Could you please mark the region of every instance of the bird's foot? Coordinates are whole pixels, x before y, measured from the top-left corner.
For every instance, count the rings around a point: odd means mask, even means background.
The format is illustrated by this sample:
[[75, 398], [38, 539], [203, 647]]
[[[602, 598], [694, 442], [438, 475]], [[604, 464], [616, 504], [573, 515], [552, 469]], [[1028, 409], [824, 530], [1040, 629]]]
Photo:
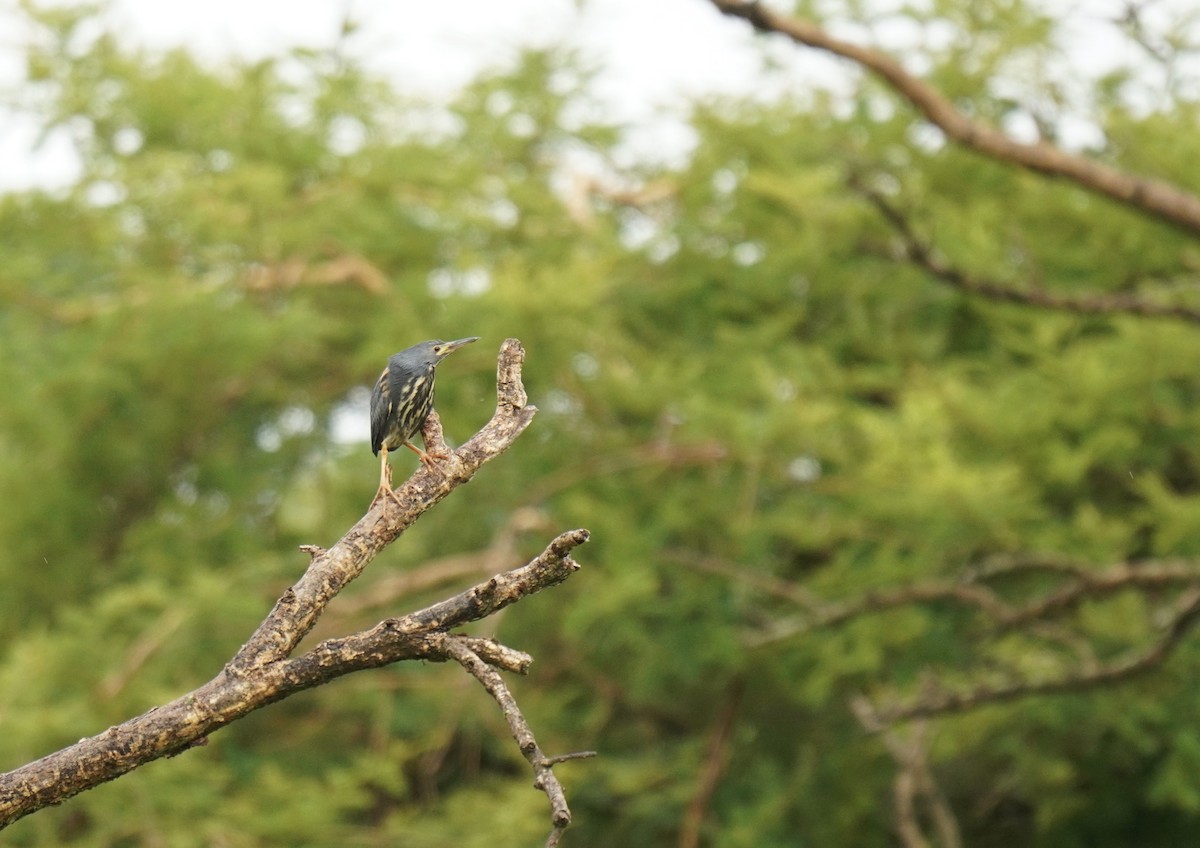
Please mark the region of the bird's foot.
[[371, 502], [370, 507], [373, 508], [383, 496], [390, 496], [397, 505], [403, 508], [404, 504], [394, 489], [389, 485], [381, 485]]
[[437, 463], [441, 460], [445, 460], [450, 458], [450, 453], [422, 451], [419, 454], [419, 459], [422, 465], [431, 471], [435, 471], [445, 477], [445, 472]]
[[381, 465], [381, 475], [379, 487], [370, 505], [373, 508], [380, 498], [386, 494], [392, 498], [398, 506], [404, 507], [402, 502], [392, 486], [392, 478], [391, 467], [385, 463]]

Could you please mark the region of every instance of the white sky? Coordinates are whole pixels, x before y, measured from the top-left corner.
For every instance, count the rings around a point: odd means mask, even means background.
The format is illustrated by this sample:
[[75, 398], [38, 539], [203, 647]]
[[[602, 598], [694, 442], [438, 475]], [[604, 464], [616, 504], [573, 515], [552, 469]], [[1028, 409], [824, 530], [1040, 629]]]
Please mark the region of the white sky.
[[[758, 39], [744, 22], [723, 18], [705, 0], [291, 0], [109, 0], [105, 20], [129, 42], [159, 49], [183, 44], [214, 63], [232, 54], [250, 58], [276, 54], [292, 45], [327, 46], [333, 43], [347, 11], [362, 25], [352, 44], [353, 52], [400, 89], [445, 97], [484, 67], [508, 60], [520, 44], [575, 46], [602, 68], [595, 90], [614, 119], [633, 125], [633, 145], [669, 158], [687, 152], [690, 135], [669, 117], [691, 95], [756, 91], [767, 96], [788, 87], [800, 90], [814, 81], [826, 87], [846, 78], [846, 65], [817, 52], [796, 47], [779, 38]], [[0, 112], [0, 191], [70, 184], [78, 170], [66, 137], [51, 138], [35, 151], [33, 125]], [[1093, 71], [1118, 59], [1128, 59], [1128, 47], [1115, 40], [1102, 20], [1119, 15], [1123, 0], [1045, 0], [1047, 6], [1071, 10], [1077, 19], [1071, 41], [1072, 61]], [[0, 0], [0, 88], [10, 88], [21, 79], [17, 0]], [[1154, 6], [1186, 4], [1195, 0], [1159, 0]], [[774, 70], [763, 74], [764, 50]], [[896, 0], [874, 0], [879, 6], [895, 5]]]
[[[361, 27], [351, 43], [353, 53], [400, 88], [438, 97], [448, 96], [483, 68], [510, 60], [521, 45], [575, 45], [603, 66], [595, 91], [617, 119], [638, 126], [644, 148], [679, 154], [686, 149], [688, 137], [662, 115], [667, 104], [680, 104], [685, 95], [746, 90], [760, 68], [761, 39], [756, 40], [745, 24], [723, 18], [704, 0], [463, 0], [438, 2], [403, 0], [208, 0], [186, 3], [167, 0], [111, 0], [104, 19], [129, 42], [159, 48], [181, 45], [216, 63], [226, 56], [258, 57], [275, 54], [293, 45], [328, 46], [334, 42], [347, 9]], [[0, 190], [64, 184], [77, 173], [67, 138], [52, 139], [33, 153], [34, 129], [24, 122], [0, 119]], [[20, 80], [17, 18], [10, 1], [0, 7], [0, 87]], [[794, 68], [830, 66], [828, 59], [777, 45], [773, 51]]]

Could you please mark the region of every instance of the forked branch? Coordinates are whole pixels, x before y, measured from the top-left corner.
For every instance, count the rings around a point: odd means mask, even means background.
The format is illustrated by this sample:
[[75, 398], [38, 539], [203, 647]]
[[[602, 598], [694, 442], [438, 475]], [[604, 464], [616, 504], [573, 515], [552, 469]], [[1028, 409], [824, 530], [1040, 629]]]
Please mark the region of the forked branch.
[[0, 777], [0, 828], [159, 758], [174, 755], [205, 742], [208, 735], [255, 710], [354, 671], [412, 659], [460, 662], [498, 702], [516, 735], [519, 720], [521, 750], [533, 765], [538, 785], [551, 800], [553, 825], [549, 844], [556, 844], [570, 818], [562, 788], [550, 770], [555, 761], [542, 755], [496, 668], [524, 674], [532, 660], [528, 655], [488, 640], [453, 634], [448, 630], [490, 615], [519, 600], [562, 582], [579, 568], [570, 553], [589, 538], [586, 529], [562, 533], [528, 564], [495, 576], [451, 598], [345, 637], [325, 640], [300, 656], [291, 656], [335, 596], [361, 573], [376, 554], [457, 486], [471, 479], [483, 464], [504, 452], [529, 424], [537, 410], [528, 404], [520, 376], [524, 352], [518, 340], [508, 339], [500, 349], [497, 373], [497, 408], [491, 420], [456, 452], [446, 448], [437, 414], [432, 412], [423, 433], [427, 445], [448, 455], [437, 472], [422, 467], [397, 490], [397, 498], [380, 498], [333, 547], [301, 546], [312, 557], [303, 576], [282, 594], [271, 612], [215, 678], [183, 696]]

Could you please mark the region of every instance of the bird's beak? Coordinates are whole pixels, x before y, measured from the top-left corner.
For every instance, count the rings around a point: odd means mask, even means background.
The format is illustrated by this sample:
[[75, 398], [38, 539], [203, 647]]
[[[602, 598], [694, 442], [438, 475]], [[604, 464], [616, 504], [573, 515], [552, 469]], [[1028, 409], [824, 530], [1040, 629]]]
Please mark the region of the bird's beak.
[[462, 347], [479, 340], [480, 337], [470, 337], [462, 339], [446, 342], [439, 346], [436, 351], [439, 357], [444, 357], [449, 354]]

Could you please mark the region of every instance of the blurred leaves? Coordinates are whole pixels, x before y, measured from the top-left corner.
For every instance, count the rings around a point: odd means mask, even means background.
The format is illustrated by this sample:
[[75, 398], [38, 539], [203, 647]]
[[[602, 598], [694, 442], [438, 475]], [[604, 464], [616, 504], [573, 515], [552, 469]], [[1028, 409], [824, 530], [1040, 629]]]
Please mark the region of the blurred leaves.
[[[73, 137], [85, 164], [77, 186], [0, 197], [0, 578], [0, 763], [12, 767], [176, 695], [212, 676], [306, 563], [296, 544], [330, 544], [368, 506], [378, 471], [366, 445], [365, 391], [390, 353], [424, 338], [485, 337], [441, 369], [437, 405], [451, 442], [463, 441], [491, 414], [494, 346], [514, 335], [529, 349], [525, 379], [540, 416], [512, 453], [414, 527], [349, 591], [367, 596], [379, 575], [487, 547], [515, 510], [533, 506], [550, 526], [593, 530], [581, 577], [482, 626], [538, 658], [515, 692], [548, 752], [598, 748], [599, 759], [560, 766], [577, 821], [568, 839], [589, 846], [671, 845], [697, 788], [714, 719], [731, 680], [746, 681], [728, 761], [705, 813], [704, 845], [884, 844], [891, 837], [891, 759], [848, 713], [854, 693], [915, 693], [928, 673], [955, 684], [1063, 669], [1071, 655], [1025, 632], [987, 641], [973, 615], [934, 604], [881, 612], [836, 629], [765, 640], [796, 606], [770, 585], [829, 600], [955, 575], [990, 556], [1055, 554], [1090, 565], [1196, 555], [1200, 334], [1182, 323], [1044, 312], [967, 298], [897, 261], [889, 228], [848, 185], [856, 177], [882, 187], [954, 266], [1015, 285], [1070, 293], [1151, 289], [1194, 301], [1197, 249], [1182, 235], [1073, 189], [930, 141], [912, 115], [869, 79], [840, 98], [699, 101], [691, 118], [699, 144], [688, 162], [670, 173], [616, 173], [621, 130], [597, 120], [580, 57], [540, 50], [475, 80], [447, 107], [424, 102], [358, 66], [352, 28], [335, 47], [212, 69], [182, 50], [153, 55], [97, 30], [89, 8], [26, 9], [41, 33], [28, 48], [23, 108]], [[253, 715], [193, 750], [18, 823], [5, 834], [11, 845], [528, 845], [545, 835], [545, 810], [492, 702], [455, 668], [412, 666], [359, 675]], [[972, 846], [1180, 844], [1197, 826], [1191, 693], [1200, 652], [1189, 641], [1164, 669], [1115, 689], [989, 708], [938, 723], [931, 758]], [[891, 16], [917, 23], [919, 60], [966, 111], [1002, 123], [1031, 92], [1048, 127], [1072, 121], [1081, 105], [1053, 59], [1061, 30], [1036, 4], [942, 1]], [[1137, 67], [1088, 89], [1105, 161], [1188, 185], [1196, 107], [1183, 86], [1150, 114], [1129, 104]], [[1161, 597], [1121, 593], [1085, 604], [1061, 626], [1108, 657], [1153, 639]], [[431, 588], [394, 609], [371, 609], [337, 619], [340, 633], [436, 596]], [[528, 527], [517, 534], [518, 557], [538, 552], [546, 539]]]

